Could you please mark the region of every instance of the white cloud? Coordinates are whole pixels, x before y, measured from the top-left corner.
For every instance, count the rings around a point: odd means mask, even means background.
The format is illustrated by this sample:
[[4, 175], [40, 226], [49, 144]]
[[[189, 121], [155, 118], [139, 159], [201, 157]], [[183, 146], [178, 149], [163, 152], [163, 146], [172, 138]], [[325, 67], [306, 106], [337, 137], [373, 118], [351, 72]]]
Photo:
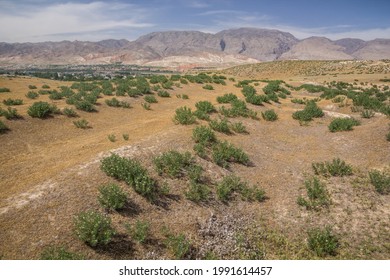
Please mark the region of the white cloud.
[[[133, 29], [140, 29], [153, 26], [151, 23], [144, 22], [144, 18], [146, 11], [133, 5], [121, 3], [94, 2], [88, 3], [69, 3], [44, 6], [35, 6], [27, 5], [23, 7], [15, 6], [15, 11], [11, 7], [7, 7], [7, 11], [0, 11], [0, 24], [3, 28], [0, 29], [0, 35], [1, 41], [14, 42], [23, 42], [28, 41], [32, 42], [50, 40], [67, 39], [72, 40], [76, 39], [89, 40], [94, 39], [98, 40], [102, 39], [106, 39], [105, 35], [119, 29], [127, 29], [129, 34]], [[82, 38], [76, 34], [83, 34]]]

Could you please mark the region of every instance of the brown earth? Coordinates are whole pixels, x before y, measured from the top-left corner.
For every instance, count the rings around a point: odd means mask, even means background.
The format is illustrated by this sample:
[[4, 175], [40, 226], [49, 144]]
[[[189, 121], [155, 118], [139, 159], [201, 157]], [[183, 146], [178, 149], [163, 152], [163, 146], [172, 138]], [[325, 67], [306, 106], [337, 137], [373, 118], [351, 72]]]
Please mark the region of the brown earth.
[[[340, 107], [329, 101], [323, 100], [318, 103], [323, 110], [351, 115], [363, 122], [351, 132], [330, 133], [327, 127], [331, 120], [329, 114], [302, 127], [290, 114], [304, 106], [291, 103], [289, 99], [263, 106], [247, 106], [259, 112], [272, 108], [279, 114], [279, 120], [275, 122], [240, 118], [229, 120], [233, 122], [242, 121], [249, 131], [248, 135], [233, 134], [229, 136], [217, 133], [218, 139], [225, 139], [244, 149], [253, 163], [249, 167], [233, 164], [229, 171], [198, 157], [197, 162], [202, 166], [210, 185], [214, 185], [226, 175], [233, 172], [244, 179], [263, 188], [269, 198], [263, 203], [241, 201], [238, 197], [226, 205], [214, 199], [204, 204], [196, 204], [186, 199], [184, 195], [188, 183], [182, 179], [170, 179], [159, 177], [153, 169], [152, 158], [167, 150], [192, 151], [193, 143], [191, 137], [194, 126], [175, 125], [172, 119], [176, 107], [187, 106], [193, 108], [197, 101], [208, 100], [217, 106], [216, 97], [229, 92], [235, 93], [242, 99], [241, 89], [228, 82], [227, 86], [214, 85], [215, 91], [203, 90], [201, 85], [191, 84], [171, 90], [171, 98], [159, 98], [149, 112], [141, 107], [142, 98], [118, 97], [131, 103], [132, 109], [109, 108], [100, 98], [97, 113], [78, 112], [80, 116], [88, 120], [93, 128], [85, 130], [77, 129], [70, 118], [60, 115], [44, 120], [30, 118], [26, 113], [28, 106], [35, 102], [24, 97], [30, 84], [40, 87], [47, 83], [52, 89], [68, 83], [31, 78], [14, 78], [0, 77], [0, 87], [11, 88], [11, 93], [0, 93], [1, 99], [20, 98], [25, 101], [25, 105], [15, 106], [24, 118], [16, 121], [1, 120], [12, 130], [0, 136], [1, 149], [0, 154], [0, 256], [4, 259], [38, 259], [44, 247], [51, 245], [64, 246], [91, 259], [164, 259], [174, 257], [163, 242], [162, 227], [167, 226], [173, 233], [184, 233], [194, 246], [190, 257], [202, 258], [212, 251], [219, 258], [260, 258], [277, 259], [316, 258], [306, 245], [306, 231], [315, 226], [331, 225], [341, 241], [338, 255], [331, 258], [390, 259], [390, 205], [389, 197], [377, 194], [367, 178], [367, 170], [386, 168], [390, 162], [390, 145], [385, 136], [388, 132], [389, 118], [379, 114], [371, 119], [362, 119], [358, 113], [351, 113], [350, 107]], [[151, 204], [120, 182], [131, 198], [125, 211], [109, 214], [118, 233], [110, 245], [93, 250], [75, 237], [73, 230], [73, 217], [81, 211], [90, 209], [101, 210], [97, 200], [99, 185], [115, 181], [100, 171], [100, 160], [112, 152], [139, 159], [157, 180], [170, 185], [170, 194], [157, 204]], [[325, 179], [332, 201], [329, 210], [314, 212], [299, 207], [296, 202], [298, 196], [305, 193], [303, 181], [313, 175], [311, 163], [338, 157], [353, 165], [354, 175], [349, 177]], [[150, 221], [152, 231], [150, 240], [145, 246], [132, 241], [126, 231], [126, 224], [134, 224], [137, 219]], [[284, 81], [296, 85], [308, 82], [324, 82], [324, 76], [283, 75]], [[344, 74], [343, 81], [352, 82], [356, 79], [378, 84], [385, 74]], [[313, 99], [319, 95], [302, 91], [293, 93], [293, 97]], [[69, 107], [63, 100], [53, 102], [60, 108]], [[188, 94], [189, 100], [176, 98], [176, 94]], [[106, 137], [115, 133], [117, 141], [112, 143]], [[130, 139], [126, 142], [121, 136], [129, 133]], [[52, 102], [44, 95], [37, 100]], [[257, 78], [267, 78], [269, 74], [257, 74]], [[256, 86], [259, 93], [265, 83]]]

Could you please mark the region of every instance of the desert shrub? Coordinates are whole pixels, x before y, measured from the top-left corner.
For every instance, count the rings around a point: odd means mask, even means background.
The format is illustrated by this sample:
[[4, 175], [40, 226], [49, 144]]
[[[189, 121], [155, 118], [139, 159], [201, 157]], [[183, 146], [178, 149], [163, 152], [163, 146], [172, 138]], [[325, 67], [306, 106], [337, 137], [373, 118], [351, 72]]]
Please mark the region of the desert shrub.
[[243, 134], [247, 134], [248, 132], [242, 122], [238, 122], [236, 123], [232, 123], [230, 127], [231, 127], [231, 128], [234, 132]]
[[176, 235], [169, 233], [166, 237], [165, 242], [164, 242], [167, 247], [172, 253], [176, 259], [182, 259], [184, 258], [190, 253], [191, 245], [190, 241], [186, 238], [187, 237], [183, 234]]
[[63, 94], [55, 90], [54, 90], [52, 91], [51, 91], [49, 95], [49, 99], [54, 100], [60, 100], [64, 97]]
[[375, 187], [375, 190], [379, 193], [384, 195], [386, 194], [390, 194], [390, 174], [385, 172], [386, 171], [381, 172], [376, 170], [372, 170], [374, 171], [369, 172], [369, 176], [371, 184]]
[[184, 100], [189, 99], [189, 96], [186, 94], [182, 94], [182, 99], [186, 99]]
[[363, 110], [361, 113], [362, 118], [366, 118], [368, 119], [374, 117], [375, 113], [373, 110], [365, 109], [367, 110]]
[[157, 94], [158, 94], [159, 98], [160, 97], [166, 98], [171, 97], [169, 92], [168, 92], [164, 90], [159, 90]]
[[302, 110], [294, 112], [292, 116], [293, 116], [293, 118], [303, 122], [310, 121], [314, 118], [319, 118], [323, 116], [324, 114], [323, 112], [317, 105], [314, 101], [308, 101], [306, 104], [305, 108]]
[[191, 182], [198, 183], [199, 183], [202, 181], [202, 177], [203, 169], [201, 166], [194, 163], [193, 163], [187, 168], [186, 172], [187, 171], [188, 178], [189, 178]]
[[3, 100], [3, 104], [8, 106], [12, 106], [21, 105], [23, 104], [23, 100], [21, 99], [13, 99], [9, 98], [5, 100]]
[[85, 257], [80, 254], [74, 253], [62, 246], [61, 247], [53, 246], [49, 246], [44, 249], [41, 254], [40, 259], [43, 260], [83, 260], [84, 258]]
[[216, 110], [214, 106], [208, 101], [200, 101], [196, 103], [195, 106], [198, 111], [202, 111], [206, 113], [211, 113], [216, 112]]
[[213, 130], [226, 134], [230, 134], [231, 132], [229, 126], [229, 121], [228, 123], [227, 119], [221, 119], [220, 121], [216, 120], [211, 120], [209, 124], [209, 125]]
[[186, 198], [194, 202], [198, 203], [203, 201], [203, 202], [208, 200], [211, 192], [208, 186], [203, 184], [192, 181], [191, 181], [188, 189], [185, 193]]
[[144, 96], [144, 98], [145, 102], [150, 103], [158, 103], [158, 102], [155, 96], [153, 95], [148, 95]]
[[115, 98], [105, 100], [105, 102], [108, 106], [113, 107], [121, 107], [120, 102], [119, 100], [114, 97]]
[[10, 92], [10, 89], [8, 88], [3, 87], [1, 88], [0, 89], [0, 93]]
[[238, 97], [232, 93], [227, 93], [229, 94], [225, 94], [222, 96], [218, 96], [217, 98], [217, 102], [220, 103], [229, 103], [234, 100], [238, 100]]
[[265, 191], [254, 186], [249, 186], [248, 182], [244, 181], [240, 178], [235, 175], [228, 175], [221, 180], [218, 184], [216, 190], [216, 194], [218, 199], [224, 202], [227, 202], [231, 200], [234, 193], [240, 194], [243, 200], [252, 201], [256, 200], [260, 202], [265, 200]]
[[126, 141], [130, 140], [129, 139], [129, 134], [122, 134], [123, 139]]
[[306, 103], [305, 100], [296, 98], [292, 98], [294, 99], [291, 99], [291, 102], [295, 104], [305, 104]]
[[307, 208], [305, 209], [312, 210], [319, 210], [323, 207], [328, 207], [330, 203], [330, 200], [328, 192], [327, 192], [325, 184], [321, 182], [320, 181], [317, 177], [315, 177], [311, 180], [309, 179], [305, 181], [305, 186], [307, 193], [308, 199], [306, 199], [302, 196], [298, 197], [297, 202], [300, 206], [303, 206]]
[[122, 157], [115, 154], [112, 154], [111, 156], [104, 158], [101, 162], [101, 168], [103, 172], [107, 175], [116, 179], [124, 181], [135, 190], [135, 191], [149, 200], [153, 201], [158, 193], [155, 182], [149, 175], [147, 171], [138, 161]]
[[79, 119], [81, 120], [73, 121], [73, 123], [77, 128], [84, 129], [90, 128], [89, 122], [88, 121], [84, 119]]
[[115, 142], [116, 140], [116, 136], [113, 134], [109, 134], [107, 137], [110, 142]]
[[264, 120], [269, 121], [276, 121], [278, 118], [278, 116], [276, 112], [272, 109], [271, 110], [267, 110], [264, 112], [262, 112], [262, 116]]
[[64, 108], [62, 112], [62, 113], [68, 117], [78, 117], [78, 115], [74, 109], [70, 108]]
[[180, 124], [187, 125], [192, 124], [196, 122], [196, 119], [190, 108], [189, 108], [185, 106], [177, 109], [176, 108], [174, 119], [175, 122]]
[[330, 176], [335, 176], [340, 177], [352, 175], [353, 171], [352, 170], [352, 166], [346, 163], [342, 160], [338, 158], [334, 158], [331, 162], [325, 162], [313, 163], [312, 165], [314, 172], [317, 175]]
[[1, 120], [0, 122], [0, 134], [3, 134], [9, 131], [9, 129]]
[[41, 88], [46, 89], [50, 89], [50, 86], [46, 84], [45, 84], [41, 86], [43, 87]]
[[125, 192], [116, 184], [107, 184], [109, 185], [104, 185], [99, 188], [99, 195], [98, 200], [101, 206], [109, 210], [118, 210], [123, 209], [125, 205], [127, 200], [127, 196]]
[[213, 160], [216, 164], [225, 168], [229, 167], [229, 162], [233, 162], [238, 163], [245, 165], [249, 165], [249, 158], [245, 152], [241, 149], [236, 147], [232, 144], [226, 141], [222, 142], [219, 142], [215, 144], [212, 148], [212, 156]]
[[34, 85], [29, 85], [28, 88], [31, 89], [36, 89], [38, 88]]
[[184, 175], [187, 168], [191, 166], [193, 162], [193, 158], [189, 152], [181, 153], [175, 150], [171, 150], [160, 155], [154, 158], [154, 163], [156, 170], [159, 174], [159, 175], [166, 174], [172, 177], [178, 178]]
[[207, 113], [203, 111], [197, 110], [194, 113], [193, 112], [194, 116], [198, 118], [200, 120], [210, 121], [210, 115]]
[[26, 95], [26, 97], [30, 99], [34, 99], [38, 98], [39, 94], [33, 91], [29, 91]]
[[77, 109], [80, 110], [87, 112], [95, 112], [96, 110], [95, 106], [90, 102], [85, 100], [79, 100], [81, 101], [76, 101], [74, 104]]
[[251, 104], [259, 106], [263, 104], [263, 102], [268, 102], [269, 99], [268, 96], [264, 95], [248, 95], [245, 99], [246, 102]]
[[146, 110], [151, 110], [151, 108], [150, 103], [144, 102], [146, 103], [141, 103], [141, 106]]
[[208, 146], [216, 142], [217, 140], [215, 134], [209, 127], [201, 125], [202, 126], [198, 126], [193, 129], [193, 135], [192, 137], [195, 142], [204, 144]]
[[143, 244], [144, 242], [145, 244], [148, 239], [150, 234], [150, 223], [146, 221], [137, 220], [135, 224], [133, 225], [127, 225], [126, 227], [128, 232], [132, 238], [134, 240], [138, 242]]
[[339, 243], [338, 239], [332, 232], [331, 227], [325, 227], [324, 229], [316, 228], [308, 231], [308, 245], [311, 250], [315, 252], [318, 257], [324, 257], [329, 255], [333, 256], [337, 254], [337, 248], [339, 247]]
[[17, 111], [15, 108], [8, 107], [7, 110], [4, 110], [0, 108], [0, 116], [4, 116], [5, 118], [9, 120], [13, 120], [22, 118], [22, 117]]
[[53, 106], [52, 106], [46, 102], [40, 101], [38, 102], [34, 102], [28, 109], [28, 111], [27, 111], [30, 116], [34, 118], [45, 118], [49, 116], [53, 113]]
[[214, 90], [213, 86], [208, 84], [207, 84], [203, 86], [203, 89], [208, 90]]
[[348, 131], [353, 130], [353, 127], [356, 126], [360, 125], [360, 123], [358, 120], [351, 118], [336, 118], [332, 120], [328, 127], [331, 132], [344, 131]]
[[107, 216], [103, 215], [100, 213], [93, 211], [85, 211], [87, 212], [82, 212], [75, 217], [74, 222], [75, 228], [75, 232], [78, 238], [90, 246], [95, 247], [99, 245], [105, 245], [109, 243], [115, 234], [115, 230], [111, 227], [111, 219]]
[[205, 144], [201, 143], [196, 143], [193, 148], [193, 149], [198, 156], [205, 159], [206, 158], [207, 158], [208, 149], [207, 148]]

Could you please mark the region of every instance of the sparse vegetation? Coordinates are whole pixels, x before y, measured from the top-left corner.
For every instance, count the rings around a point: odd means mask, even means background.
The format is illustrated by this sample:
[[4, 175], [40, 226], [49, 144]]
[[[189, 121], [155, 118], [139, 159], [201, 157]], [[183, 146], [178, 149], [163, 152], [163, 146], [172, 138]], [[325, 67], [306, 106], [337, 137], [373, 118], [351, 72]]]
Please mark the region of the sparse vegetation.
[[181, 234], [175, 235], [171, 233], [167, 233], [165, 241], [165, 244], [167, 247], [171, 252], [176, 259], [183, 259], [187, 257], [190, 252], [191, 246], [191, 244], [184, 234]]
[[0, 134], [4, 134], [9, 131], [9, 129], [1, 120], [0, 122]]
[[44, 249], [41, 254], [40, 259], [43, 260], [81, 260], [85, 259], [83, 255], [69, 251], [69, 250], [62, 246], [58, 247], [59, 246], [49, 246]]
[[158, 102], [155, 96], [153, 95], [148, 95], [144, 96], [144, 98], [145, 102], [150, 103], [156, 103]]
[[86, 129], [90, 128], [89, 122], [88, 121], [84, 119], [79, 119], [81, 120], [73, 121], [73, 124], [78, 128], [82, 129]]
[[13, 99], [9, 98], [5, 100], [3, 100], [3, 104], [9, 106], [14, 106], [21, 105], [23, 104], [23, 100], [21, 99]]
[[238, 122], [236, 123], [232, 123], [230, 127], [231, 127], [231, 128], [234, 132], [243, 134], [247, 134], [248, 132], [245, 126], [242, 122]]
[[307, 179], [305, 182], [305, 186], [307, 193], [308, 199], [305, 198], [301, 196], [298, 197], [297, 201], [298, 205], [306, 207], [306, 209], [311, 210], [319, 210], [324, 207], [328, 207], [330, 204], [330, 198], [325, 184], [320, 181], [317, 177], [313, 177], [312, 179]]
[[310, 121], [314, 118], [319, 118], [323, 116], [324, 114], [323, 112], [317, 105], [314, 101], [308, 101], [306, 104], [305, 108], [302, 110], [294, 112], [292, 116], [293, 116], [293, 118], [298, 120], [302, 122], [306, 122]]
[[361, 113], [362, 118], [366, 118], [369, 119], [373, 117], [374, 117], [375, 113], [373, 110], [363, 110]]
[[216, 142], [218, 140], [217, 139], [214, 132], [209, 128], [209, 127], [201, 125], [203, 126], [197, 126], [193, 131], [193, 139], [196, 143], [200, 143], [202, 145], [209, 146]]
[[381, 172], [377, 170], [372, 170], [374, 171], [369, 172], [369, 176], [371, 184], [375, 187], [375, 190], [379, 193], [383, 195], [390, 194], [390, 173], [385, 171]]
[[224, 119], [216, 120], [211, 120], [209, 124], [212, 129], [219, 132], [226, 134], [231, 134], [231, 133], [228, 120], [225, 117]]
[[139, 220], [138, 219], [134, 225], [127, 225], [126, 227], [128, 232], [132, 238], [134, 240], [138, 242], [143, 244], [146, 243], [149, 237], [150, 233], [150, 223], [146, 221]]
[[361, 125], [359, 121], [352, 118], [336, 118], [332, 120], [328, 127], [331, 132], [345, 131], [349, 131], [354, 129], [352, 128], [355, 126]]
[[115, 230], [111, 227], [111, 219], [107, 216], [95, 211], [85, 211], [87, 212], [82, 212], [75, 217], [74, 222], [75, 228], [75, 232], [78, 238], [90, 246], [95, 247], [99, 245], [105, 245], [109, 243], [115, 234]]
[[253, 201], [256, 200], [260, 202], [265, 199], [265, 192], [262, 190], [254, 186], [250, 187], [248, 183], [242, 180], [238, 177], [234, 175], [230, 175], [223, 178], [221, 182], [217, 185], [216, 192], [218, 199], [224, 202], [227, 202], [231, 200], [234, 193], [240, 194], [243, 200]]
[[1, 88], [0, 89], [0, 93], [3, 93], [10, 92], [10, 89], [8, 88], [3, 87]]
[[194, 124], [196, 121], [196, 119], [191, 109], [185, 106], [177, 109], [176, 108], [174, 119], [175, 123], [186, 125]]
[[33, 91], [29, 91], [26, 95], [26, 97], [30, 99], [34, 99], [38, 98], [39, 94]]
[[109, 184], [105, 185], [102, 185], [99, 189], [99, 195], [98, 200], [101, 206], [109, 210], [118, 210], [123, 209], [125, 205], [127, 200], [127, 196], [125, 192], [116, 184]]
[[319, 257], [334, 256], [337, 254], [337, 250], [339, 246], [339, 242], [337, 237], [332, 233], [331, 227], [325, 227], [324, 229], [318, 228], [313, 229], [308, 231], [308, 245], [311, 250]]
[[208, 84], [206, 85], [205, 86], [204, 84], [203, 89], [208, 90], [214, 90], [213, 86]]
[[312, 165], [314, 172], [316, 175], [329, 176], [335, 176], [340, 177], [352, 175], [353, 171], [352, 170], [352, 166], [346, 163], [342, 160], [338, 158], [334, 158], [331, 162], [325, 162], [313, 163]]
[[240, 148], [236, 147], [232, 144], [226, 141], [222, 141], [224, 142], [219, 142], [212, 146], [212, 158], [215, 163], [220, 166], [225, 168], [229, 167], [229, 162], [233, 162], [245, 165], [249, 165], [249, 158], [247, 154]]
[[6, 119], [11, 120], [21, 119], [22, 117], [17, 111], [15, 108], [8, 107], [7, 110], [0, 108], [0, 116], [4, 116]]
[[113, 134], [109, 134], [107, 137], [110, 142], [115, 142], [116, 140], [116, 136]]
[[111, 107], [115, 107], [130, 108], [130, 104], [129, 103], [124, 101], [120, 101], [114, 97], [114, 98], [106, 100], [105, 101], [106, 104]]
[[229, 103], [235, 100], [238, 100], [238, 97], [232, 93], [227, 93], [229, 94], [225, 94], [222, 96], [218, 96], [217, 98], [217, 102], [220, 103]]
[[74, 109], [70, 108], [64, 108], [62, 112], [62, 113], [68, 117], [78, 117], [78, 115]]
[[154, 158], [154, 163], [156, 170], [159, 174], [159, 175], [166, 174], [172, 177], [178, 178], [183, 176], [188, 168], [193, 164], [193, 158], [189, 152], [181, 153], [175, 150], [171, 150], [160, 155]]
[[206, 185], [199, 183], [195, 182], [192, 180], [190, 181], [188, 190], [184, 193], [187, 199], [197, 203], [202, 202], [208, 201], [211, 193], [210, 188]]
[[41, 101], [37, 102], [36, 102], [28, 108], [28, 113], [31, 117], [35, 118], [39, 118], [43, 119], [48, 117], [55, 112], [57, 108], [53, 105], [50, 105], [49, 103]]
[[263, 112], [262, 111], [262, 116], [264, 120], [269, 121], [276, 121], [278, 119], [278, 115], [272, 108], [271, 110], [267, 110]]
[[122, 136], [125, 141], [128, 141], [129, 139], [129, 134], [125, 134], [127, 133], [123, 134], [122, 135]]

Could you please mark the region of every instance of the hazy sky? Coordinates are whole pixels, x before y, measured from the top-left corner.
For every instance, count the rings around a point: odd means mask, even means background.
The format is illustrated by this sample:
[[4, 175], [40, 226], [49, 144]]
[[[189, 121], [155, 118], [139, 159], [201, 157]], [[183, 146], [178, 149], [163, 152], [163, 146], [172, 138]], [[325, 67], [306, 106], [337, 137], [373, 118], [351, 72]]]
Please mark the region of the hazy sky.
[[190, 0], [186, 1], [172, 0], [120, 0], [116, 1], [56, 0], [0, 0], [0, 42], [29, 42], [75, 40], [84, 40], [95, 41], [112, 38], [133, 40], [142, 35], [155, 31], [178, 30], [195, 30], [212, 33], [231, 28], [247, 27], [270, 28], [289, 32], [300, 39], [312, 36], [325, 36], [331, 39], [337, 39], [347, 37], [364, 39], [385, 38], [390, 39], [390, 0], [357, 1], [329, 0], [312, 1], [296, 0], [285, 1], [271, 0]]

